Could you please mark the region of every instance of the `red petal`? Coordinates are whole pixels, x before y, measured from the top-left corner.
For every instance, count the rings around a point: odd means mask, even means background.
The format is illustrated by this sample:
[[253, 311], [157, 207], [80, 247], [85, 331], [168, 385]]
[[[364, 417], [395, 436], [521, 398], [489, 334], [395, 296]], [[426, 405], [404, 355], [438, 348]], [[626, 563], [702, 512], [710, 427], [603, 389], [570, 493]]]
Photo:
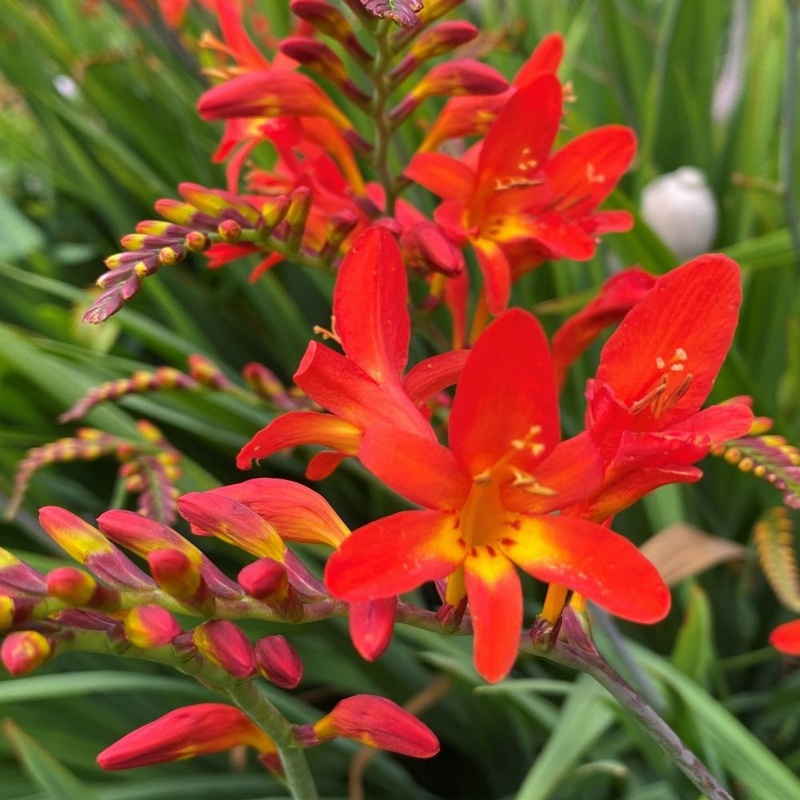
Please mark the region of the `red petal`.
[[589, 214], [608, 196], [631, 163], [636, 150], [636, 139], [632, 130], [624, 126], [610, 125], [592, 130], [572, 140], [551, 157], [546, 168], [548, 184], [554, 196], [558, 199], [557, 210], [571, 219], [578, 219]]
[[540, 580], [564, 585], [578, 592], [615, 615], [635, 622], [653, 623], [665, 618], [670, 606], [669, 591], [656, 569], [630, 541], [600, 525], [573, 517], [541, 516], [521, 519], [517, 535], [503, 541], [503, 551], [525, 571]]
[[663, 396], [668, 397], [683, 383], [688, 375], [692, 376], [688, 389], [670, 409], [653, 420], [647, 409], [640, 414], [637, 429], [643, 429], [649, 417], [651, 430], [661, 429], [697, 410], [706, 398], [730, 346], [737, 321], [741, 295], [741, 281], [739, 266], [724, 255], [703, 255], [659, 278], [653, 289], [631, 310], [603, 348], [597, 374], [597, 383], [608, 383], [617, 397], [629, 406], [647, 396], [665, 376], [668, 382]]
[[377, 599], [395, 596], [414, 589], [427, 581], [443, 578], [463, 562], [465, 547], [455, 525], [457, 519], [455, 515], [437, 511], [405, 511], [377, 520], [355, 531], [329, 559], [325, 569], [325, 582], [333, 595], [351, 601]]
[[490, 128], [485, 138], [479, 159], [476, 178], [477, 190], [469, 208], [471, 224], [477, 224], [485, 215], [490, 201], [500, 203], [509, 211], [518, 210], [525, 205], [526, 190], [541, 183], [549, 152], [559, 128], [562, 112], [562, 91], [558, 80], [553, 74], [543, 74], [528, 86], [520, 89], [511, 97]]
[[491, 240], [482, 238], [474, 241], [473, 245], [480, 269], [484, 278], [484, 288], [488, 311], [494, 315], [500, 314], [507, 308], [511, 289], [511, 276], [509, 263], [500, 246]]
[[349, 627], [351, 639], [358, 653], [366, 660], [372, 662], [385, 652], [390, 643], [393, 632], [397, 600], [396, 596], [371, 600], [357, 601], [350, 604], [349, 615]]
[[800, 656], [800, 620], [784, 623], [773, 630], [769, 638], [770, 644], [780, 651], [789, 655]]
[[239, 469], [249, 469], [253, 459], [260, 459], [287, 448], [308, 444], [319, 444], [348, 453], [355, 454], [361, 437], [361, 430], [350, 423], [331, 415], [308, 411], [310, 412], [290, 412], [278, 417], [260, 431], [242, 448], [237, 457], [236, 462]]
[[523, 614], [521, 584], [513, 564], [502, 554], [490, 547], [475, 547], [465, 560], [464, 570], [470, 613], [475, 634], [474, 658], [476, 671], [490, 683], [498, 682], [509, 673], [518, 655]]
[[460, 161], [452, 157], [439, 153], [417, 153], [404, 171], [404, 176], [419, 184], [443, 199], [459, 201], [463, 204], [471, 197], [475, 188], [475, 175], [471, 169]]
[[564, 52], [564, 40], [560, 34], [554, 33], [546, 36], [539, 42], [531, 55], [518, 71], [513, 81], [514, 86], [524, 87], [528, 85], [542, 73], [555, 73], [560, 65]]
[[444, 389], [456, 383], [460, 375], [470, 351], [462, 349], [439, 354], [426, 359], [415, 365], [407, 374], [403, 382], [404, 389], [414, 403], [418, 405], [427, 401]]
[[530, 313], [513, 308], [488, 326], [471, 351], [457, 388], [449, 423], [450, 447], [471, 476], [477, 476], [514, 450], [518, 450], [511, 461], [521, 469], [529, 472], [541, 460], [543, 453], [536, 455], [527, 447], [517, 448], [516, 444], [530, 438], [533, 426], [541, 426], [541, 431], [532, 435], [531, 443], [544, 445], [544, 453], [549, 452], [559, 440], [558, 404], [553, 372], [545, 335], [538, 321]]
[[358, 455], [364, 466], [395, 491], [413, 502], [426, 507], [451, 510], [460, 508], [466, 500], [471, 486], [470, 478], [459, 465], [452, 452], [436, 442], [432, 442], [384, 425], [374, 425], [366, 431]]
[[369, 228], [355, 241], [341, 265], [334, 292], [333, 309], [336, 329], [346, 354], [379, 384], [401, 374], [407, 362], [410, 331], [409, 317], [406, 305], [408, 293], [406, 273], [398, 244], [389, 232], [382, 228]]

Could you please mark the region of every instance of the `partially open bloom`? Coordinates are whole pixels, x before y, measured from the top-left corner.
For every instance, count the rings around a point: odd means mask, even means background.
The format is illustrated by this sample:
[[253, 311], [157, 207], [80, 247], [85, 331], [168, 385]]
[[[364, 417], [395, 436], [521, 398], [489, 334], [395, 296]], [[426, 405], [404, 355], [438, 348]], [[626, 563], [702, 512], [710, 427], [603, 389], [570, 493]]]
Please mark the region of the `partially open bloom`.
[[239, 454], [237, 463], [240, 468], [247, 468], [252, 460], [265, 457], [284, 448], [305, 444], [322, 444], [329, 449], [313, 458], [308, 470], [309, 477], [319, 478], [328, 475], [346, 455], [357, 455], [364, 430], [377, 423], [390, 424], [419, 438], [434, 442], [435, 434], [420, 406], [431, 396], [454, 381], [465, 357], [465, 353], [449, 353], [420, 362], [403, 378], [403, 372], [408, 359], [410, 325], [407, 307], [407, 280], [399, 249], [391, 234], [380, 228], [369, 228], [355, 243], [342, 264], [334, 292], [333, 309], [334, 331], [328, 334], [342, 345], [344, 356], [317, 342], [311, 342], [294, 377], [297, 384], [308, 396], [333, 413], [325, 414], [313, 411], [290, 412], [279, 417], [255, 435]]
[[575, 513], [604, 521], [659, 486], [669, 483], [699, 480], [702, 471], [692, 465], [706, 455], [714, 444], [745, 435], [754, 419], [748, 404], [740, 401], [717, 405], [701, 410], [731, 344], [742, 298], [739, 265], [723, 255], [704, 255], [659, 278], [653, 287], [629, 312], [603, 348], [597, 373], [588, 386], [587, 432], [600, 449], [606, 466], [604, 482], [590, 501], [579, 504]]
[[404, 174], [443, 198], [434, 218], [459, 243], [470, 241], [484, 276], [487, 310], [498, 315], [508, 304], [511, 282], [525, 271], [549, 258], [589, 259], [594, 255], [598, 233], [630, 229], [632, 221], [627, 212], [596, 212], [596, 207], [607, 197], [629, 165], [636, 149], [633, 131], [622, 126], [607, 126], [585, 133], [551, 154], [562, 116], [562, 88], [555, 75], [545, 72], [511, 96], [490, 126], [485, 138], [460, 159], [433, 152], [417, 153]]
[[355, 531], [328, 560], [324, 579], [334, 595], [353, 600], [388, 597], [414, 589], [425, 581], [447, 578], [445, 602], [456, 607], [467, 597], [475, 633], [476, 670], [491, 682], [506, 676], [516, 658], [522, 621], [522, 591], [514, 564], [540, 580], [567, 585], [618, 615], [639, 622], [658, 622], [669, 609], [669, 592], [656, 571], [629, 541], [598, 524], [551, 514], [591, 493], [602, 479], [602, 466], [592, 445], [586, 437], [560, 442], [555, 380], [544, 333], [535, 318], [521, 310], [511, 310], [490, 325], [473, 348], [459, 380], [449, 422], [449, 448], [386, 424], [369, 427], [359, 450], [360, 461], [388, 485], [424, 509], [402, 512], [371, 523]]

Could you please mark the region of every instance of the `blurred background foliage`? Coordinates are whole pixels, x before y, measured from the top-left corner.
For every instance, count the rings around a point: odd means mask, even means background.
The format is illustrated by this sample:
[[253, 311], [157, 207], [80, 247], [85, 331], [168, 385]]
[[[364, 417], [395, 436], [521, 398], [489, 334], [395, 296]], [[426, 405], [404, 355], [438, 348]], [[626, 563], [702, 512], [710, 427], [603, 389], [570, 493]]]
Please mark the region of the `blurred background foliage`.
[[[0, 308], [0, 497], [9, 500], [16, 468], [28, 449], [74, 433], [75, 425], [58, 425], [55, 419], [94, 385], [164, 363], [184, 370], [188, 354], [203, 353], [235, 381], [245, 363], [259, 360], [288, 383], [316, 324], [328, 324], [331, 280], [285, 263], [252, 284], [247, 261], [210, 272], [202, 259], [160, 272], [125, 310], [98, 328], [78, 323], [106, 255], [183, 180], [224, 188], [223, 170], [210, 162], [221, 128], [200, 122], [194, 105], [206, 85], [198, 36], [217, 25], [206, 4], [191, 3], [182, 27], [131, 21], [136, 2], [0, 1]], [[788, 3], [673, 0], [512, 0], [468, 3], [459, 10], [485, 32], [473, 49], [510, 77], [544, 34], [559, 30], [568, 44], [561, 78], [572, 82], [577, 99], [567, 120], [570, 135], [615, 121], [634, 127], [641, 143], [636, 163], [611, 204], [636, 210], [645, 183], [687, 163], [703, 170], [721, 210], [715, 248], [738, 259], [744, 274], [745, 302], [735, 345], [711, 399], [746, 393], [789, 441], [800, 441], [800, 298], [797, 259], [787, 225], [781, 186], [796, 187], [800, 176], [786, 173], [787, 124], [781, 103], [787, 81], [796, 88], [796, 54], [787, 62]], [[372, 666], [358, 659], [339, 620], [288, 632], [306, 662], [306, 680], [293, 696], [274, 690], [275, 700], [295, 722], [312, 719], [344, 695], [368, 690], [403, 703], [432, 685], [439, 699], [421, 714], [444, 743], [441, 756], [423, 764], [378, 754], [364, 771], [366, 797], [678, 800], [696, 796], [679, 772], [593, 682], [529, 657], [498, 687], [481, 686], [470, 665], [470, 643], [400, 628], [388, 653]], [[615, 527], [640, 543], [672, 523], [683, 522], [746, 546], [745, 557], [680, 583], [669, 620], [650, 630], [597, 619], [598, 635], [613, 662], [655, 700], [668, 720], [738, 797], [768, 800], [800, 796], [800, 671], [766, 646], [769, 629], [792, 616], [776, 601], [757, 564], [752, 541], [753, 525], [782, 498], [775, 489], [717, 459], [707, 459], [701, 484], [663, 489], [620, 517]], [[177, 706], [212, 695], [152, 665], [73, 654], [20, 681], [0, 678], [0, 717], [10, 719], [0, 740], [0, 799], [69, 798], [268, 798], [284, 794], [254, 762], [225, 755], [112, 776], [93, 766], [96, 753], [127, 731]], [[277, 457], [247, 476], [234, 468], [234, 454], [274, 412], [244, 397], [203, 391], [133, 396], [90, 412], [84, 423], [135, 440], [139, 417], [152, 420], [184, 457], [180, 491], [199, 490], [262, 473], [300, 478], [308, 453]], [[517, 286], [516, 301], [538, 311], [551, 332], [599, 286], [613, 264], [638, 264], [657, 273], [672, 268], [677, 260], [641, 221], [630, 234], [608, 236], [592, 263], [548, 263]], [[44, 570], [64, 562], [38, 531], [34, 512], [41, 504], [61, 505], [89, 518], [125, 500], [111, 461], [50, 466], [35, 474], [20, 513], [1, 527], [2, 545]], [[318, 487], [353, 526], [400, 506], [351, 465]], [[345, 797], [354, 745], [334, 743], [309, 754], [323, 797]], [[564, 397], [564, 427], [574, 432], [583, 416], [583, 384], [595, 369], [595, 347], [573, 369]], [[254, 6], [276, 37], [289, 31], [288, 3], [264, 0]], [[205, 539], [210, 554], [233, 575], [241, 555]], [[408, 125], [397, 152], [411, 153], [422, 132]], [[541, 588], [527, 582], [531, 616], [541, 602]], [[718, 104], [720, 81], [728, 81], [729, 107]], [[304, 555], [319, 564], [323, 555], [309, 548]]]

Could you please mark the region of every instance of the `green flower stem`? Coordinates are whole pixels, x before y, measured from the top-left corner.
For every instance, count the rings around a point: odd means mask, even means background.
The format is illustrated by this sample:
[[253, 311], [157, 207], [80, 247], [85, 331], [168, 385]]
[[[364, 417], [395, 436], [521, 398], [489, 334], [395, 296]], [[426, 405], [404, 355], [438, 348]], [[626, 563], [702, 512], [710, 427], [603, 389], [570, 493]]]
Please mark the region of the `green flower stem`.
[[306, 758], [304, 749], [298, 746], [294, 738], [291, 725], [281, 714], [252, 680], [231, 686], [227, 691], [228, 696], [273, 739], [278, 750], [285, 773], [287, 786], [296, 800], [318, 800], [318, 794]]
[[787, 28], [787, 36], [785, 60], [785, 76], [783, 84], [780, 161], [780, 183], [786, 221], [796, 257], [800, 256], [800, 218], [795, 189], [795, 160], [797, 101], [797, 62], [800, 51], [800, 2], [796, 0], [786, 0]]
[[[534, 645], [531, 651], [555, 663], [585, 672], [599, 682], [645, 729], [651, 737], [708, 800], [733, 800], [732, 796], [725, 790], [697, 757], [659, 715], [608, 663], [597, 650], [588, 637], [577, 637], [573, 635], [576, 626], [571, 626], [570, 638], [578, 641], [568, 643], [559, 639], [548, 653]], [[565, 615], [573, 612], [567, 608]]]
[[390, 44], [391, 23], [384, 20], [377, 26], [375, 31], [376, 53], [372, 75], [374, 86], [374, 93], [370, 115], [375, 125], [375, 145], [373, 160], [377, 178], [385, 192], [385, 215], [394, 217], [397, 188], [389, 167], [389, 153], [393, 127], [388, 117], [387, 106], [390, 99], [391, 89], [388, 73], [394, 54]]

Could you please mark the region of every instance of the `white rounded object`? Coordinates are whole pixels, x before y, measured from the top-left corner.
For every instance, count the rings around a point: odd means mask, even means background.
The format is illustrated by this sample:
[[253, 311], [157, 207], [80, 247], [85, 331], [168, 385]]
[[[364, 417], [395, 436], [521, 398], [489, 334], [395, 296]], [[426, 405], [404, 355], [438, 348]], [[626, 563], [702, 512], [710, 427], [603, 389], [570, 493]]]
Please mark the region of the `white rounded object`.
[[682, 261], [692, 258], [709, 250], [715, 238], [717, 227], [717, 208], [715, 199], [705, 179], [703, 172], [693, 166], [684, 166], [673, 172], [662, 175], [646, 185], [641, 195], [641, 214], [649, 226]]

